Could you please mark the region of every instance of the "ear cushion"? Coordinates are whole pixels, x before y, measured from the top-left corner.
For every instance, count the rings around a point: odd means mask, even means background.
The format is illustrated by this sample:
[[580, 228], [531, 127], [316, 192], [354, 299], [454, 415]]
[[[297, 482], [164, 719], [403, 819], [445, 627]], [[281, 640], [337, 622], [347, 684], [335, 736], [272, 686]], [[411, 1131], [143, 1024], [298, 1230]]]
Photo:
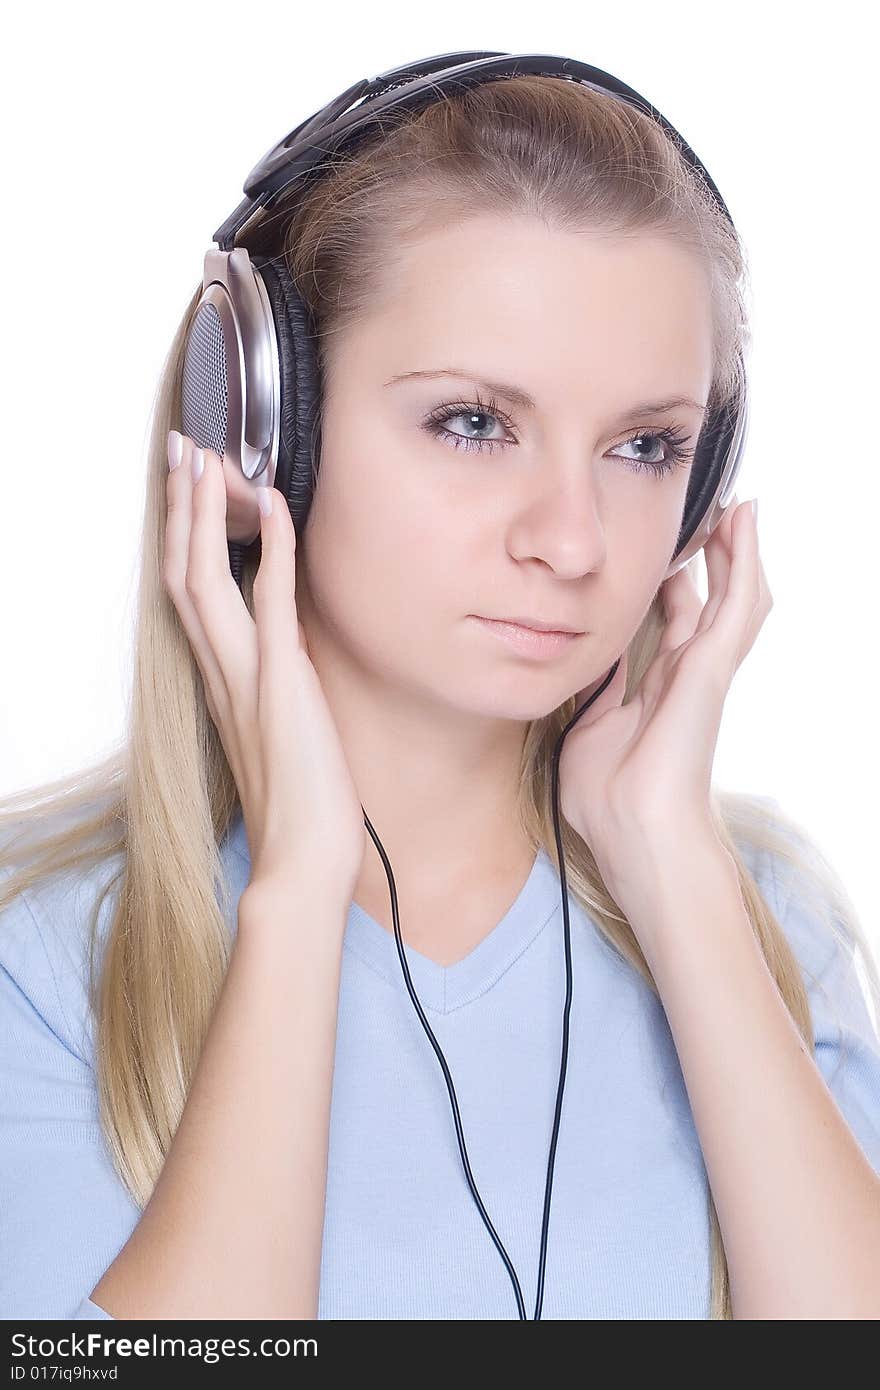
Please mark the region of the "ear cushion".
[[320, 387], [316, 337], [310, 312], [295, 288], [283, 254], [269, 257], [251, 255], [251, 261], [264, 283], [274, 319], [280, 363], [281, 402], [278, 459], [274, 486], [286, 497], [297, 535], [302, 535], [313, 495], [320, 449], [319, 426]]
[[680, 554], [693, 536], [715, 497], [725, 460], [734, 438], [737, 416], [735, 404], [729, 403], [708, 417], [699, 437], [689, 479], [681, 527], [673, 559]]

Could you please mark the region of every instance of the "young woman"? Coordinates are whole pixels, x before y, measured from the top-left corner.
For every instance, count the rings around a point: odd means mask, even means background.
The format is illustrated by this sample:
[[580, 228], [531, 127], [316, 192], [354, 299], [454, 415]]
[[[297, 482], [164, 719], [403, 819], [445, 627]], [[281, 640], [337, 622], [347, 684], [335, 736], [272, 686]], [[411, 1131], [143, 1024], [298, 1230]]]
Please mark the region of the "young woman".
[[[743, 253], [734, 232], [655, 121], [597, 90], [528, 74], [438, 100], [335, 163], [279, 220], [279, 248], [320, 330], [322, 444], [315, 496], [301, 536], [277, 489], [258, 497], [228, 462], [179, 433], [184, 344], [200, 292], [190, 302], [168, 361], [153, 429], [130, 731], [123, 749], [82, 778], [7, 801], [0, 908], [0, 1315], [9, 1318], [510, 1318], [524, 1311], [466, 1182], [443, 1075], [404, 984], [384, 863], [365, 834], [364, 808], [389, 852], [411, 980], [450, 1067], [473, 1177], [532, 1314], [547, 1318], [880, 1317], [880, 1045], [857, 977], [857, 946], [878, 996], [876, 966], [845, 892], [815, 846], [774, 800], [714, 788], [712, 760], [726, 692], [772, 607], [751, 508], [731, 505], [705, 548], [709, 595], [704, 605], [687, 565], [670, 576], [695, 446], [708, 411], [731, 399], [746, 335]], [[561, 729], [621, 657], [615, 677], [566, 738], [559, 768], [574, 987], [565, 1094], [553, 1184], [546, 1278], [536, 1278], [565, 989], [562, 890], [551, 817], [551, 753]], [[234, 582], [226, 543], [232, 533], [262, 537], [262, 557]], [[573, 629], [567, 637], [536, 639], [522, 625]]]

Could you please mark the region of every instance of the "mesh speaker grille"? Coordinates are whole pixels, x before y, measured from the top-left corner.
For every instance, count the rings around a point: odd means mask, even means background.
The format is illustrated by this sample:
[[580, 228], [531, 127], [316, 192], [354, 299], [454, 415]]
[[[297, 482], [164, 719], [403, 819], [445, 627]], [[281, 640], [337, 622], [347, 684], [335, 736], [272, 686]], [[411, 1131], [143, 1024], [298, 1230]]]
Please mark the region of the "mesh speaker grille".
[[201, 446], [211, 449], [222, 457], [225, 453], [228, 419], [228, 395], [226, 351], [220, 318], [214, 305], [208, 302], [200, 307], [190, 330], [185, 353], [182, 383], [182, 431]]

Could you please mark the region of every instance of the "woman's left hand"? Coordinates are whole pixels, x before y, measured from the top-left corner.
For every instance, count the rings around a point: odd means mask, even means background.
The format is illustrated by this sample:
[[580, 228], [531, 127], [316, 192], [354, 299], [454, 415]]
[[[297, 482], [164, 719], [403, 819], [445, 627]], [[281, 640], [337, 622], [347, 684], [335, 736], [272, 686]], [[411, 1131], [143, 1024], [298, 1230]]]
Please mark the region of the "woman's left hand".
[[[612, 682], [564, 738], [559, 761], [560, 807], [567, 821], [587, 843], [616, 902], [615, 884], [631, 882], [637, 865], [651, 861], [645, 845], [655, 845], [660, 859], [671, 844], [685, 844], [694, 833], [715, 839], [710, 804], [712, 768], [724, 702], [736, 670], [752, 646], [773, 604], [759, 554], [757, 532], [748, 501], [735, 507], [735, 498], [704, 547], [709, 588], [705, 606], [686, 564], [661, 586], [667, 623], [657, 654], [630, 700], [622, 705], [627, 669], [626, 651]], [[608, 671], [576, 694], [579, 709]]]

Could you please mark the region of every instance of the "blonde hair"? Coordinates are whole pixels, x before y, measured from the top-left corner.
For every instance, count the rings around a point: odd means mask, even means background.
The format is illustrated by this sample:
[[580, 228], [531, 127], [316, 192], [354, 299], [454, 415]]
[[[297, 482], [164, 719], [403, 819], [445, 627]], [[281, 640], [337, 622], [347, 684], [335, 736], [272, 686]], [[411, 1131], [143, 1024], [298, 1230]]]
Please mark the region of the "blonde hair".
[[[176, 1131], [230, 956], [228, 884], [219, 848], [239, 807], [236, 786], [206, 704], [201, 675], [161, 576], [166, 507], [166, 432], [180, 426], [183, 349], [202, 289], [199, 283], [177, 329], [154, 400], [139, 585], [133, 689], [126, 741], [83, 773], [8, 797], [0, 805], [0, 826], [19, 832], [0, 847], [0, 909], [50, 876], [120, 858], [91, 911], [89, 946], [91, 1003], [96, 1019], [96, 1059], [101, 1125], [117, 1172], [141, 1208], [148, 1201]], [[335, 156], [293, 207], [281, 202], [248, 248], [282, 255], [316, 323], [321, 371], [329, 338], [370, 310], [393, 274], [393, 255], [412, 238], [478, 214], [538, 214], [554, 227], [617, 237], [662, 234], [690, 247], [709, 269], [714, 324], [713, 408], [734, 399], [743, 386], [738, 366], [746, 346], [745, 258], [734, 230], [670, 139], [653, 119], [603, 93], [555, 78], [521, 76], [485, 83], [393, 120], [352, 154]], [[880, 997], [876, 967], [854, 910], [829, 863], [801, 827], [760, 798], [712, 789], [712, 815], [719, 838], [736, 863], [748, 917], [788, 1010], [811, 1049], [815, 1044], [805, 983], [793, 950], [739, 851], [737, 841], [788, 860], [810, 886], [812, 903], [832, 930], [861, 948], [876, 999]], [[573, 698], [527, 727], [520, 780], [522, 819], [536, 851], [541, 847], [557, 862], [550, 796], [552, 753], [560, 732], [575, 711]], [[613, 948], [658, 992], [634, 933], [605, 887], [588, 845], [563, 821], [562, 840], [569, 889]], [[626, 700], [653, 660], [664, 626], [659, 592], [630, 645]], [[731, 1317], [727, 1262], [710, 1190], [712, 1269], [710, 1317]], [[95, 927], [105, 896], [117, 890], [98, 971]], [[255, 556], [244, 567], [242, 592], [251, 612]]]

